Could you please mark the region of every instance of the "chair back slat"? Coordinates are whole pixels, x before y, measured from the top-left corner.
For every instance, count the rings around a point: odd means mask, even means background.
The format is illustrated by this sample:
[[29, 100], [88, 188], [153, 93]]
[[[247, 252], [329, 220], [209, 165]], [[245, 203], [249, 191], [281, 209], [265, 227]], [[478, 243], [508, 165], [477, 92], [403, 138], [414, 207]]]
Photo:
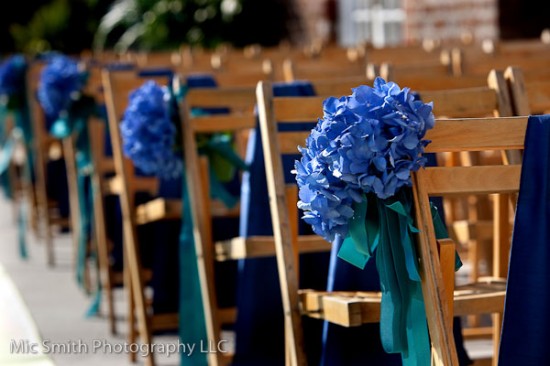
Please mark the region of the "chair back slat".
[[449, 152], [470, 151], [493, 150], [515, 150], [522, 149], [524, 142], [526, 121], [525, 117], [501, 117], [497, 119], [491, 118], [474, 118], [443, 120], [438, 120], [434, 129], [428, 131], [425, 138], [432, 141], [426, 148], [426, 152]]

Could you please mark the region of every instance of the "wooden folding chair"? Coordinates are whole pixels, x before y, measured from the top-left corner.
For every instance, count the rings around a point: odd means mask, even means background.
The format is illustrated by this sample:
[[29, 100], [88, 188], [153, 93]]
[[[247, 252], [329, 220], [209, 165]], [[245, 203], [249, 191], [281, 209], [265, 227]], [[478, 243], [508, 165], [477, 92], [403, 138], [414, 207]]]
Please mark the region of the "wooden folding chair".
[[[216, 262], [238, 259], [256, 254], [261, 255], [266, 242], [255, 238], [237, 238], [223, 242], [215, 242], [213, 238], [213, 218], [230, 217], [239, 217], [239, 205], [227, 208], [220, 200], [212, 199], [210, 191], [210, 175], [208, 157], [199, 155], [197, 137], [217, 133], [231, 133], [236, 139], [235, 145], [236, 153], [243, 156], [247, 133], [255, 126], [254, 106], [255, 102], [254, 87], [229, 88], [197, 89], [190, 90], [180, 104], [180, 110], [184, 140], [185, 169], [191, 209], [195, 247], [197, 257], [206, 326], [208, 337], [217, 344], [221, 339], [222, 325], [234, 324], [236, 317], [236, 307], [220, 307], [216, 289], [218, 285], [216, 279]], [[209, 365], [229, 365], [233, 355], [229, 353], [212, 353], [208, 355]], [[202, 113], [197, 116], [193, 113], [193, 108], [213, 108], [226, 107], [229, 113], [211, 115]]]
[[69, 229], [71, 225], [69, 218], [60, 216], [58, 203], [48, 198], [48, 183], [53, 178], [47, 176], [47, 162], [63, 158], [63, 149], [61, 141], [51, 136], [46, 129], [46, 118], [44, 112], [37, 99], [37, 92], [40, 75], [44, 64], [38, 61], [31, 64], [29, 68], [28, 81], [28, 99], [33, 129], [33, 144], [35, 180], [34, 185], [36, 201], [36, 209], [35, 213], [41, 230], [44, 237], [46, 252], [46, 258], [48, 265], [53, 266], [55, 263], [55, 259], [53, 239], [53, 229]]
[[[262, 136], [265, 152], [268, 184], [280, 279], [288, 338], [287, 343], [291, 364], [305, 364], [300, 316], [305, 315], [346, 326], [356, 326], [369, 322], [379, 322], [380, 295], [376, 293], [330, 293], [314, 291], [306, 291], [299, 295], [294, 244], [296, 240], [293, 218], [297, 217], [296, 199], [289, 197], [285, 189], [281, 159], [281, 154], [296, 153], [297, 146], [302, 145], [309, 132], [277, 132], [277, 123], [290, 123], [297, 121], [315, 120], [322, 115], [322, 98], [273, 98], [270, 83], [260, 83], [257, 90]], [[436, 364], [458, 365], [452, 330], [452, 299], [449, 295], [454, 287], [454, 245], [450, 239], [440, 241], [441, 259], [436, 243], [428, 200], [428, 194], [445, 195], [453, 193], [464, 194], [485, 194], [494, 191], [508, 193], [518, 189], [520, 167], [516, 165], [485, 167], [464, 167], [460, 166], [427, 168], [415, 174], [413, 186], [417, 216], [416, 225], [420, 230], [418, 245], [422, 266], [422, 284], [428, 318], [429, 328]], [[526, 118], [485, 118], [453, 121], [437, 120], [435, 128], [425, 137], [432, 141], [426, 152], [438, 153], [447, 152], [493, 150], [514, 150], [522, 147]], [[468, 285], [464, 291], [456, 288], [454, 301], [454, 314], [459, 315], [502, 312], [505, 291], [501, 282], [485, 282]], [[508, 172], [498, 176], [503, 179], [494, 179], [495, 173]], [[443, 173], [441, 178], [431, 178]], [[510, 238], [499, 238], [505, 241]]]
[[[139, 192], [149, 192], [153, 197], [157, 196], [159, 182], [157, 177], [140, 177], [136, 176], [134, 167], [131, 161], [123, 155], [122, 144], [119, 128], [120, 121], [128, 103], [129, 93], [143, 84], [148, 78], [139, 77], [137, 70], [115, 71], [105, 68], [102, 72], [102, 76], [114, 162], [116, 175], [108, 180], [107, 187], [109, 193], [115, 193], [119, 196], [122, 213], [123, 227], [125, 285], [129, 292], [129, 311], [128, 315], [129, 327], [129, 340], [132, 344], [136, 339], [136, 330], [134, 322], [137, 321], [137, 330], [143, 344], [152, 345], [152, 330], [172, 330], [178, 328], [178, 313], [167, 313], [157, 314], [151, 313], [145, 294], [146, 285], [151, 276], [151, 272], [143, 269], [139, 252], [139, 239], [137, 235], [137, 226], [160, 220], [178, 218], [180, 213], [174, 217], [163, 211], [170, 203], [163, 199], [154, 199], [137, 206], [135, 195]], [[147, 357], [146, 364], [154, 365], [154, 356], [151, 352]], [[168, 78], [164, 76], [157, 79], [159, 83], [167, 84]], [[136, 355], [131, 353], [131, 359], [134, 360]]]
[[[234, 307], [220, 307], [216, 294], [215, 263], [261, 257], [275, 257], [275, 246], [273, 236], [238, 236], [223, 240], [213, 240], [213, 218], [230, 217], [239, 217], [239, 205], [232, 208], [225, 207], [220, 200], [211, 198], [209, 163], [208, 158], [199, 154], [198, 150], [197, 137], [206, 134], [229, 132], [235, 137], [235, 151], [244, 159], [246, 142], [248, 134], [256, 125], [256, 117], [254, 110], [256, 103], [255, 87], [225, 87], [190, 89], [180, 104], [181, 119], [183, 124], [186, 174], [194, 232], [194, 238], [201, 284], [203, 304], [205, 311], [208, 338], [219, 342], [222, 325], [234, 323], [238, 309]], [[320, 238], [314, 235], [301, 237], [299, 243], [300, 253], [327, 252], [331, 247]], [[322, 83], [314, 83], [314, 89], [325, 95], [329, 95], [329, 91], [340, 90], [344, 93], [349, 93], [353, 84], [349, 82]], [[210, 353], [209, 358], [210, 365], [227, 364], [231, 359], [231, 353]], [[228, 109], [226, 114], [193, 113], [193, 108], [219, 108], [220, 106]]]
[[[108, 135], [107, 121], [99, 117], [92, 117], [88, 122], [88, 129], [92, 167], [91, 182], [93, 209], [93, 237], [95, 244], [94, 249], [97, 255], [99, 284], [101, 290], [106, 299], [108, 324], [111, 334], [117, 334], [115, 306], [113, 292], [116, 287], [123, 287], [124, 283], [123, 272], [113, 270], [111, 255], [113, 248], [113, 243], [108, 239], [106, 220], [106, 199], [108, 195], [114, 193], [109, 190], [109, 178], [116, 175], [113, 156], [106, 154], [106, 147]], [[96, 98], [98, 109], [103, 108], [105, 101], [103, 95], [103, 91], [101, 75], [101, 66], [90, 68], [89, 90]]]

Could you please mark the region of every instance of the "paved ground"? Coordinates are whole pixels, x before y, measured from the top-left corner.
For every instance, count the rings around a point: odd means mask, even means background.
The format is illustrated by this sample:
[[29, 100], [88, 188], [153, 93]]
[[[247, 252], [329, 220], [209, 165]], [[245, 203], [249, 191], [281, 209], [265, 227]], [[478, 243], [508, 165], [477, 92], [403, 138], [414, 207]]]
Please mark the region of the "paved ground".
[[[41, 339], [56, 347], [55, 353], [50, 352], [49, 356], [57, 366], [87, 365], [92, 366], [118, 366], [143, 364], [143, 359], [134, 364], [130, 363], [127, 352], [119, 352], [120, 347], [128, 346], [125, 320], [123, 315], [118, 319], [118, 327], [120, 335], [113, 336], [109, 333], [107, 319], [102, 316], [87, 318], [85, 314], [92, 300], [79, 288], [75, 279], [72, 258], [71, 238], [69, 234], [58, 234], [55, 238], [55, 254], [57, 263], [55, 267], [48, 267], [45, 258], [45, 251], [43, 243], [32, 235], [27, 236], [29, 257], [25, 261], [20, 258], [17, 247], [17, 229], [10, 203], [0, 193], [0, 264], [17, 288], [33, 319]], [[179, 364], [179, 356], [174, 354], [170, 357], [157, 356], [159, 366], [174, 366]], [[115, 293], [117, 313], [122, 315], [126, 314], [126, 306], [123, 291]], [[162, 344], [176, 344], [177, 338], [173, 336], [156, 336], [152, 342]], [[1, 362], [6, 366], [18, 364], [14, 355], [13, 361]], [[15, 336], [10, 334], [0, 338], [3, 342]], [[24, 322], [23, 316], [15, 316], [15, 322]], [[6, 332], [6, 324], [0, 324], [0, 332]], [[93, 346], [101, 343], [101, 347], [94, 352]], [[12, 303], [18, 300], [13, 296]]]

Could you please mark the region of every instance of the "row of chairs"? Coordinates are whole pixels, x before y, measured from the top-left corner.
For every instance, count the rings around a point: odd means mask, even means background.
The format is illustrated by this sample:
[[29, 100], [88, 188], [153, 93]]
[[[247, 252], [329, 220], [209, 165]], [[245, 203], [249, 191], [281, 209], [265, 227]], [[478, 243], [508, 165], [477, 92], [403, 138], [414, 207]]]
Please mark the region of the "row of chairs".
[[[214, 246], [211, 239], [206, 239], [212, 235], [206, 224], [206, 228], [198, 231], [203, 233], [194, 239], [202, 244], [197, 250], [199, 254], [199, 258], [206, 261], [200, 265], [204, 266], [204, 274], [205, 278], [203, 283], [209, 285], [208, 294], [212, 305], [209, 306], [216, 307], [215, 296], [215, 289], [211, 287], [214, 284], [213, 275], [211, 271], [212, 267], [212, 263], [207, 259], [213, 255], [212, 247], [216, 248], [214, 251], [218, 256], [221, 250]], [[196, 181], [200, 176], [205, 177], [204, 169], [202, 174], [197, 173], [201, 170], [192, 168], [194, 162], [200, 161], [195, 155], [195, 158], [191, 158], [188, 162], [188, 168], [191, 169], [190, 174]], [[245, 246], [248, 254], [249, 255], [254, 253], [254, 244], [253, 240], [249, 241], [248, 243], [241, 238], [240, 237], [238, 243]], [[201, 205], [208, 207], [208, 204], [205, 204], [208, 200], [209, 195], [206, 193], [200, 193], [200, 191], [192, 191], [191, 198], [202, 197], [203, 204]], [[502, 307], [503, 295], [502, 286], [498, 286], [499, 290], [497, 294], [492, 294], [490, 295], [497, 299], [497, 305], [499, 300]], [[219, 333], [219, 328], [220, 326], [216, 324], [216, 321], [213, 321], [212, 326], [213, 338]], [[190, 184], [190, 187], [204, 187], [207, 183], [203, 181], [201, 182], [199, 181], [194, 184]], [[489, 114], [489, 113], [493, 112], [496, 107], [494, 106], [498, 106], [498, 103], [493, 103], [492, 109], [488, 109], [485, 113]], [[194, 145], [189, 141], [193, 140], [188, 138], [186, 140], [186, 147], [194, 147]], [[473, 310], [467, 305], [463, 305], [462, 310], [468, 312]], [[189, 149], [186, 156], [193, 156], [192, 151], [197, 151], [193, 148]], [[205, 223], [212, 222], [207, 219], [198, 219], [197, 222]], [[498, 101], [501, 103], [505, 102], [505, 99], [503, 102], [502, 97], [499, 101], [497, 94], [492, 101]], [[248, 124], [245, 124], [245, 127], [249, 129], [251, 126], [251, 120], [249, 115], [249, 119]], [[302, 99], [301, 102], [300, 107], [302, 111], [305, 107], [304, 101]], [[189, 95], [188, 103], [192, 103], [193, 99], [192, 94]], [[267, 254], [264, 247], [263, 255], [274, 254], [271, 250]], [[219, 322], [223, 324], [223, 319], [228, 319], [221, 315]], [[491, 309], [495, 310], [495, 306], [502, 311], [498, 306], [493, 304]], [[316, 316], [319, 316], [319, 309], [315, 309]], [[204, 216], [197, 214], [194, 217], [200, 218]], [[200, 132], [213, 132], [207, 129]], [[224, 99], [225, 103], [229, 103], [229, 99]], [[196, 207], [198, 204], [193, 203], [192, 207]], [[432, 100], [437, 100], [434, 94], [434, 98], [429, 98]], [[295, 106], [289, 110], [297, 110]], [[287, 139], [287, 141], [296, 141], [298, 140]], [[297, 119], [302, 120], [304, 118], [293, 117]], [[221, 256], [226, 260], [229, 259], [225, 256]], [[285, 226], [277, 225], [274, 227], [283, 227]], [[206, 120], [208, 120], [208, 117], [202, 117]], [[320, 101], [321, 100], [317, 100], [317, 106]], [[308, 292], [308, 295], [311, 296], [311, 292]], [[293, 202], [291, 197], [289, 202]], [[215, 101], [214, 103], [219, 103], [219, 101]], [[229, 245], [226, 241], [224, 244]], [[223, 310], [222, 312], [218, 313], [219, 314], [223, 314]], [[206, 270], [210, 267], [210, 271]], [[472, 290], [472, 286], [468, 289]], [[484, 311], [488, 311], [485, 307]], [[501, 88], [504, 85], [500, 84]], [[467, 90], [462, 92], [467, 93]], [[439, 104], [444, 106], [444, 103]], [[290, 286], [291, 290], [294, 287]], [[498, 331], [494, 334], [499, 334]], [[330, 320], [330, 313], [328, 318]], [[440, 94], [445, 95], [443, 92]], [[229, 128], [228, 126], [223, 128]], [[292, 216], [296, 218], [296, 215]], [[264, 246], [266, 243], [264, 240]], [[340, 312], [340, 318], [342, 315]], [[204, 212], [205, 208], [202, 209]], [[482, 311], [480, 310], [474, 310], [477, 311]], [[204, 167], [204, 162], [202, 166]], [[288, 268], [287, 266], [283, 268]], [[193, 202], [193, 199], [190, 200]], [[200, 207], [201, 204], [198, 205]], [[236, 250], [232, 250], [233, 252]], [[476, 91], [479, 92], [479, 90]], [[242, 248], [241, 251], [242, 254]]]
[[[286, 252], [284, 256], [277, 256], [282, 263], [291, 263], [280, 267], [280, 275], [287, 278], [287, 284], [281, 281], [283, 294], [287, 294], [287, 314], [294, 314], [287, 324], [293, 324], [294, 335], [299, 339], [299, 328], [296, 322], [299, 307], [298, 287], [293, 279], [292, 262], [296, 254], [288, 253], [288, 246], [275, 239], [288, 237], [288, 232], [268, 238], [244, 238], [216, 243], [211, 240], [208, 226], [210, 211], [223, 211], [218, 204], [209, 204], [207, 191], [201, 193], [200, 188], [207, 187], [205, 176], [205, 163], [197, 155], [193, 158], [193, 133], [210, 133], [225, 117], [204, 116], [191, 118], [190, 106], [229, 106], [233, 97], [246, 105], [247, 113], [243, 113], [243, 107], [234, 107], [248, 117], [243, 119], [227, 116], [234, 124], [233, 128], [243, 128], [249, 130], [254, 127], [255, 119], [253, 109], [257, 101], [261, 101], [258, 105], [265, 107], [259, 113], [262, 126], [272, 122], [266, 122], [270, 117], [266, 109], [274, 105], [269, 92], [271, 85], [265, 81], [255, 95], [253, 88], [247, 87], [225, 90], [221, 88], [210, 90], [203, 89], [190, 90], [181, 108], [185, 134], [186, 160], [186, 168], [198, 174], [188, 174], [189, 186], [193, 191], [190, 195], [193, 211], [194, 223], [204, 223], [205, 227], [196, 227], [195, 232], [195, 241], [202, 281], [204, 303], [212, 309], [206, 309], [207, 318], [212, 318], [208, 327], [213, 339], [219, 339], [219, 323], [234, 320], [236, 310], [216, 312], [216, 298], [213, 291], [212, 258], [215, 254], [214, 260], [238, 259], [256, 255], [261, 256], [276, 256], [274, 243], [278, 244], [278, 254]], [[135, 307], [139, 334], [146, 343], [150, 343], [150, 335], [157, 324], [177, 325], [175, 315], [166, 316], [157, 322], [152, 320], [143, 291], [148, 275], [140, 266], [136, 230], [139, 225], [166, 218], [172, 219], [181, 217], [181, 202], [160, 199], [151, 201], [141, 206], [135, 204], [133, 196], [136, 191], [146, 189], [156, 195], [156, 184], [152, 178], [136, 178], [131, 165], [123, 156], [120, 148], [117, 144], [117, 124], [127, 99], [127, 93], [144, 81], [131, 72], [127, 73], [116, 71], [110, 72], [103, 69], [101, 82], [108, 108], [109, 128], [113, 145], [114, 160], [110, 160], [98, 155], [94, 159], [97, 185], [120, 196], [124, 220], [125, 255], [128, 271], [127, 276], [132, 295], [129, 299], [135, 302], [131, 307]], [[491, 88], [479, 87], [473, 99], [462, 99], [460, 107], [450, 107], [444, 112], [445, 100], [452, 100], [452, 93], [440, 92], [440, 100], [436, 92], [420, 92], [420, 96], [425, 100], [433, 100], [436, 107], [434, 112], [449, 117], [477, 117], [476, 113], [489, 115], [495, 110], [509, 106], [511, 102]], [[313, 120], [320, 115], [322, 99], [289, 99], [280, 103], [290, 105], [294, 102], [299, 103], [299, 108], [286, 106], [287, 111], [304, 110], [306, 105], [310, 105], [312, 114], [306, 119]], [[334, 86], [327, 80], [318, 83], [319, 90], [325, 87], [329, 95], [347, 95], [352, 87], [362, 83], [356, 79], [349, 78], [346, 85]], [[307, 239], [304, 245], [307, 251], [327, 250], [327, 245]], [[324, 317], [330, 321], [330, 315], [324, 311], [329, 308], [323, 306], [312, 311], [309, 307], [306, 311], [316, 317]], [[90, 128], [98, 144], [105, 143], [102, 137], [101, 124], [96, 123], [98, 129]], [[290, 356], [300, 358], [299, 343], [290, 342]], [[273, 184], [269, 187], [280, 205], [281, 192], [273, 193], [285, 185]], [[476, 103], [485, 100], [491, 100], [493, 105], [484, 112]], [[450, 316], [442, 309], [437, 323], [450, 320]], [[103, 180], [104, 176], [98, 172], [112, 173], [114, 167], [115, 179]], [[430, 291], [441, 291], [441, 285], [436, 274], [435, 285]], [[288, 139], [282, 140], [293, 144], [290, 149], [297, 147], [297, 141], [303, 141], [303, 133], [302, 140]], [[273, 217], [284, 215], [278, 220], [285, 220], [283, 209], [274, 211]], [[107, 245], [98, 242], [98, 251], [109, 249]], [[278, 183], [280, 172], [274, 171], [272, 179]], [[468, 112], [465, 107], [478, 106], [477, 112]], [[325, 294], [316, 300], [318, 304], [325, 304]], [[130, 333], [135, 337], [133, 321], [131, 316]], [[440, 344], [437, 349], [443, 350], [441, 357], [446, 356], [444, 345]], [[455, 95], [468, 94], [467, 90], [455, 91]], [[268, 141], [264, 141], [264, 147], [275, 140], [271, 135]], [[452, 147], [452, 152], [461, 151], [461, 147]], [[276, 166], [275, 161], [271, 161], [266, 167]], [[434, 334], [439, 334], [437, 328], [430, 327]], [[285, 228], [288, 226], [276, 224], [274, 228]], [[272, 158], [276, 160], [277, 150], [273, 151]], [[65, 149], [65, 157], [70, 156], [69, 149]], [[499, 145], [498, 149], [507, 150], [506, 146]], [[188, 125], [195, 126], [196, 130], [188, 129]], [[295, 198], [289, 197], [288, 202], [295, 202]], [[355, 325], [357, 321], [350, 321], [348, 325]], [[518, 75], [509, 70], [508, 75]], [[96, 198], [101, 202], [101, 192]], [[104, 235], [96, 233], [96, 239]], [[102, 265], [103, 268], [109, 270], [109, 266]], [[91, 151], [103, 151], [95, 148]], [[291, 216], [297, 218], [297, 212]], [[288, 115], [291, 119], [299, 118]], [[203, 177], [202, 182], [196, 179]], [[478, 97], [485, 94], [486, 98]], [[221, 363], [228, 361], [216, 360]]]

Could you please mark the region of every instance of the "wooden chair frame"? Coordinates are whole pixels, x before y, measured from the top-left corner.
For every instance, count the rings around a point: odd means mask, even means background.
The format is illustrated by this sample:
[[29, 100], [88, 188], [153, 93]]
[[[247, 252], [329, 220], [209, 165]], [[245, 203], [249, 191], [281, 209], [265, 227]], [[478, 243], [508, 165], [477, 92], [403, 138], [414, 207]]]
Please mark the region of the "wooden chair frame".
[[[138, 248], [137, 226], [151, 221], [147, 213], [147, 209], [140, 209], [135, 203], [135, 192], [146, 191], [156, 196], [158, 189], [158, 179], [154, 177], [136, 177], [132, 162], [123, 155], [119, 127], [120, 119], [128, 102], [129, 92], [140, 86], [147, 79], [138, 77], [136, 70], [122, 71], [111, 71], [103, 68], [102, 75], [109, 125], [109, 129], [113, 150], [113, 156], [116, 176], [108, 182], [110, 192], [117, 192], [120, 198], [123, 222], [125, 281], [128, 290], [129, 310], [128, 318], [129, 322], [129, 342], [135, 342], [136, 336], [134, 321], [137, 320], [137, 329], [142, 342], [148, 345], [152, 345], [152, 330], [177, 329], [178, 325], [178, 314], [151, 314], [148, 310], [148, 306], [144, 292], [147, 274], [143, 270]], [[154, 356], [151, 352], [146, 359], [146, 364], [150, 366], [154, 365]], [[135, 360], [135, 353], [130, 353], [131, 360]], [[155, 221], [165, 217], [154, 217]], [[167, 78], [162, 79], [165, 83]]]
[[[278, 135], [275, 121], [284, 122], [314, 120], [321, 114], [322, 98], [302, 98], [298, 99], [284, 98], [273, 98], [270, 83], [259, 83], [257, 90], [262, 136], [265, 152], [267, 176], [277, 256], [287, 333], [287, 351], [292, 365], [306, 364], [303, 346], [303, 337], [300, 324], [303, 312], [308, 313], [310, 303], [317, 311], [311, 316], [325, 319], [322, 306], [327, 303], [312, 297], [300, 297], [298, 289], [297, 270], [293, 245], [296, 240], [289, 217], [288, 199], [284, 187], [282, 164], [279, 157], [281, 153], [295, 153], [298, 145], [303, 144], [307, 133], [286, 133], [284, 138]], [[429, 193], [450, 193], [423, 186], [429, 182], [422, 169], [414, 178], [413, 185], [417, 210], [416, 223], [421, 232], [418, 245], [423, 265], [421, 273], [423, 290], [429, 322], [429, 327], [434, 353], [434, 363], [444, 365], [458, 365], [452, 330], [452, 288], [454, 284], [454, 246], [450, 240], [442, 241], [441, 259], [435, 236], [427, 199]], [[526, 118], [486, 118], [454, 121], [437, 121], [435, 130], [431, 130], [426, 138], [433, 141], [426, 152], [460, 151], [517, 149], [522, 147]], [[465, 312], [502, 312], [505, 291], [502, 286], [484, 285], [471, 287], [467, 295], [459, 291], [455, 292], [455, 312], [460, 316]], [[360, 323], [378, 321], [379, 300], [376, 294], [358, 299], [357, 293], [350, 295], [356, 303], [360, 302], [359, 308], [350, 306], [350, 302], [340, 301], [340, 308], [332, 308], [338, 318], [360, 318]], [[490, 169], [511, 171], [512, 178], [505, 182], [513, 184], [502, 191], [508, 193], [518, 189], [519, 178], [517, 165], [509, 166], [500, 165]], [[458, 187], [461, 193], [488, 193], [490, 189], [483, 191]], [[430, 171], [439, 169], [464, 171], [470, 167], [426, 168]], [[301, 117], [289, 112], [296, 109], [295, 102], [300, 106]], [[453, 264], [452, 268], [445, 268], [442, 273], [441, 263]], [[460, 184], [475, 183], [480, 180], [469, 180], [465, 182], [461, 179]], [[322, 293], [322, 300], [331, 298]], [[493, 135], [493, 126], [498, 132]], [[453, 175], [453, 180], [461, 175]], [[471, 133], [472, 128], [478, 135]], [[335, 298], [332, 304], [339, 302]]]

